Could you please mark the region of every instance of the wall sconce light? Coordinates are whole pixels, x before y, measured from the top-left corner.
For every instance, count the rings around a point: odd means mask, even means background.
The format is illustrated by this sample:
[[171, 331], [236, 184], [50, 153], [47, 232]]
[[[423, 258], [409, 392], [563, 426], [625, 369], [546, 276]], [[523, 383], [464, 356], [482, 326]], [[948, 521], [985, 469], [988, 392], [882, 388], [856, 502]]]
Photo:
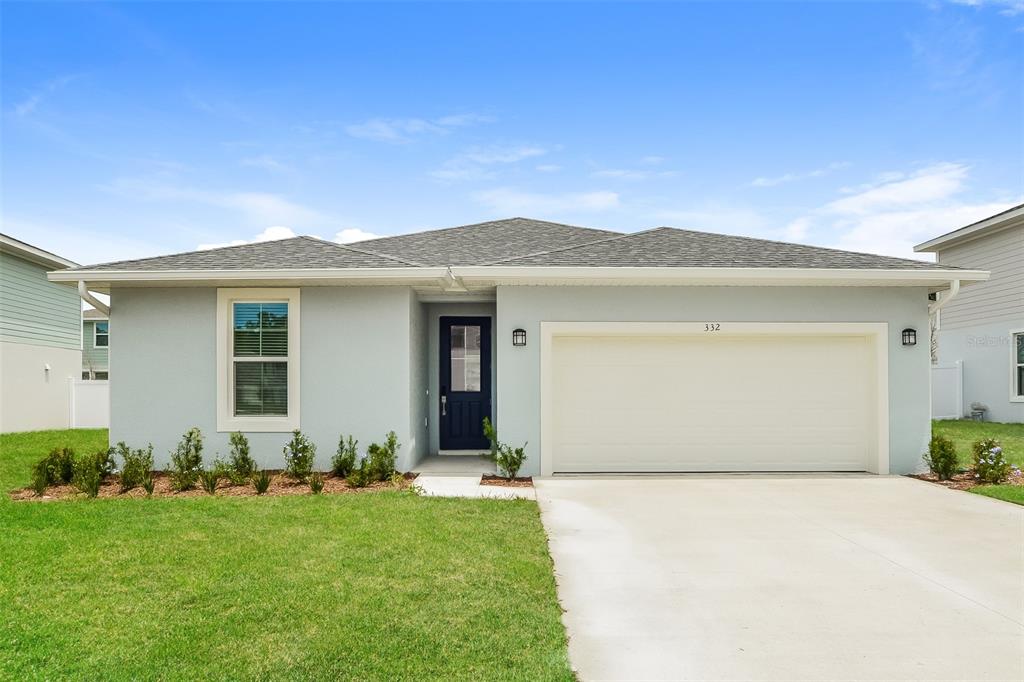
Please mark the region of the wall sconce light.
[[518, 328], [513, 331], [512, 336], [513, 346], [526, 346], [526, 341], [527, 336], [525, 330], [521, 328]]
[[917, 337], [916, 330], [911, 328], [907, 328], [902, 331], [902, 346], [915, 346], [917, 342]]

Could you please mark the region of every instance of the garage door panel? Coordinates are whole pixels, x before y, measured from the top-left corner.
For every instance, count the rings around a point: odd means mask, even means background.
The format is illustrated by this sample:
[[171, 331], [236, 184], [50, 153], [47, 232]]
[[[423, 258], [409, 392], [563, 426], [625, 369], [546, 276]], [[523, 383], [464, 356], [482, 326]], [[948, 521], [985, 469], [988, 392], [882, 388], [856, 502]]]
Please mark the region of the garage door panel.
[[552, 371], [554, 471], [736, 471], [865, 470], [872, 439], [872, 379], [870, 346], [864, 337], [755, 336], [735, 337], [554, 337]]

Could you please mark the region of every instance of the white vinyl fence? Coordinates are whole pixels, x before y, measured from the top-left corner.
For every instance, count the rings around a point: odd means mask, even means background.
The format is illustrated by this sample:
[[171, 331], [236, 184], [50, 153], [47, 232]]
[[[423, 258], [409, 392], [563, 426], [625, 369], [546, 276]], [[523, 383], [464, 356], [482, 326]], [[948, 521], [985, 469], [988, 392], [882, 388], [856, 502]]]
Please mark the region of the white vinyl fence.
[[933, 419], [960, 419], [963, 415], [963, 368], [962, 361], [957, 361], [953, 364], [944, 366], [933, 366], [931, 372], [931, 413]]
[[109, 380], [89, 380], [69, 379], [70, 401], [70, 411], [69, 419], [71, 428], [108, 428], [110, 419], [109, 398]]

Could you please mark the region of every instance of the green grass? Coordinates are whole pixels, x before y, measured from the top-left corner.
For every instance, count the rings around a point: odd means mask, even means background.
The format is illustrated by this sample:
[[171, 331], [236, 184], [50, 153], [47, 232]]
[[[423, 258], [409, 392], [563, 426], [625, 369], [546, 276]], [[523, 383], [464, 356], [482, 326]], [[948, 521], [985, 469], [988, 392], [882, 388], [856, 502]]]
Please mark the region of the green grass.
[[[1001, 442], [1006, 458], [1010, 463], [1024, 468], [1024, 424], [995, 423], [964, 420], [935, 420], [933, 424], [932, 435], [942, 435], [952, 440], [956, 447], [959, 462], [962, 467], [969, 468], [973, 466], [971, 449], [974, 442], [991, 436]], [[1018, 504], [1024, 505], [1024, 487], [1013, 485], [985, 485], [971, 488], [970, 492]]]
[[[209, 497], [26, 502], [0, 501], [0, 678], [219, 679], [486, 679], [571, 680], [552, 568], [535, 502], [425, 498], [394, 492], [349, 495], [254, 498]], [[27, 484], [30, 464], [55, 445], [71, 444], [81, 453], [104, 445], [103, 430], [3, 435], [0, 439], [0, 486], [4, 491]]]

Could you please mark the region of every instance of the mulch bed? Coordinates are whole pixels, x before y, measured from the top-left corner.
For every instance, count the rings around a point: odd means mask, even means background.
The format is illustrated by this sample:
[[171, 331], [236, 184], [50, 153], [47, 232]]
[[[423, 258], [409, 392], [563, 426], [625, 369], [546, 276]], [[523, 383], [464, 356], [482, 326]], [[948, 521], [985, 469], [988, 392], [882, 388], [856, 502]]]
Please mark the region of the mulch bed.
[[[954, 475], [951, 480], [944, 481], [940, 481], [935, 474], [930, 472], [922, 474], [908, 474], [909, 477], [941, 485], [948, 488], [960, 490], [968, 490], [979, 485], [985, 485], [976, 480], [973, 469]], [[1012, 470], [1004, 484], [1009, 485], [1013, 485], [1024, 486], [1024, 472], [1017, 470]]]
[[[325, 473], [322, 494], [346, 494], [404, 489], [410, 485], [416, 476], [404, 473], [402, 481], [396, 484], [389, 481], [373, 483], [363, 488], [354, 488], [348, 485], [346, 479]], [[24, 488], [11, 491], [10, 498], [16, 501], [51, 501], [86, 498], [85, 494], [71, 485], [50, 486], [42, 496], [36, 496], [32, 488]], [[279, 471], [271, 472], [271, 484], [264, 496], [312, 495], [309, 484], [295, 481]], [[198, 485], [192, 490], [177, 492], [172, 489], [169, 476], [164, 472], [153, 472], [154, 490], [152, 497], [201, 497], [210, 495]], [[146, 498], [146, 492], [140, 487], [121, 493], [118, 476], [111, 476], [102, 483], [98, 494], [98, 498]], [[241, 497], [258, 496], [251, 483], [236, 485], [225, 479], [218, 483], [215, 495], [219, 497]]]
[[489, 474], [484, 474], [481, 479], [480, 484], [483, 485], [518, 488], [533, 487], [532, 477], [519, 477], [512, 479], [508, 479], [500, 476]]

